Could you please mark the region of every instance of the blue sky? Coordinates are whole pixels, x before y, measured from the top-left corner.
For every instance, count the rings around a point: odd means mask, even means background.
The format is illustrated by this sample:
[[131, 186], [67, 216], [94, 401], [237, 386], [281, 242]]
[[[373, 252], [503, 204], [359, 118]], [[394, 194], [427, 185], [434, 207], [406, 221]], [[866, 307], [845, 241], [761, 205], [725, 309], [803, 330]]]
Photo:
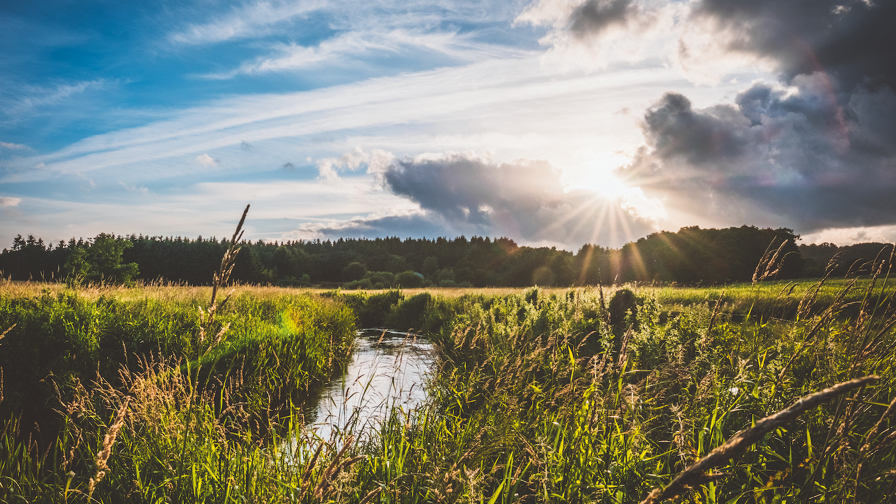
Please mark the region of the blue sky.
[[896, 22], [894, 3], [881, 1], [557, 0], [482, 2], [319, 1], [40, 2], [3, 3], [0, 15], [0, 246], [8, 246], [16, 234], [33, 234], [49, 241], [101, 233], [197, 236], [227, 236], [245, 203], [252, 203], [246, 237], [267, 240], [392, 236], [507, 236], [525, 244], [576, 249], [586, 242], [614, 247], [658, 230], [688, 226], [750, 225], [794, 228], [807, 241], [851, 242], [896, 239], [896, 101], [891, 22]]

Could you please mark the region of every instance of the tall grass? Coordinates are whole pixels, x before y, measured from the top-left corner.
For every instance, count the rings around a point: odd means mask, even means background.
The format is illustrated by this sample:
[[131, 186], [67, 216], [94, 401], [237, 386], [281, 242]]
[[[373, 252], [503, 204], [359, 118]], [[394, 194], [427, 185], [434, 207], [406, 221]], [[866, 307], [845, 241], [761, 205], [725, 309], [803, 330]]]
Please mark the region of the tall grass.
[[[667, 497], [674, 502], [885, 502], [896, 491], [896, 375], [894, 369], [896, 313], [889, 276], [892, 254], [869, 266], [870, 276], [812, 284], [761, 284], [694, 290], [628, 286], [624, 289], [428, 292], [417, 291], [313, 295], [249, 288], [217, 314], [217, 324], [231, 324], [220, 344], [198, 341], [198, 308], [207, 304], [207, 292], [151, 287], [154, 291], [12, 293], [0, 296], [0, 328], [15, 326], [0, 343], [5, 381], [3, 451], [0, 461], [0, 499], [39, 501], [160, 502], [588, 502], [627, 503]], [[347, 360], [356, 318], [364, 324], [412, 330], [427, 335], [438, 348], [439, 367], [428, 387], [429, 400], [415, 411], [394, 410], [375, 430], [321, 442], [308, 433], [298, 401]], [[23, 387], [36, 387], [56, 410], [57, 428], [35, 432], [23, 412]], [[47, 365], [27, 383], [9, 375], [26, 367], [7, 357], [7, 353]]]
[[32, 296], [0, 295], [0, 327], [14, 326], [2, 341], [0, 363], [4, 376], [4, 392], [0, 415], [21, 417], [24, 428], [45, 433], [60, 420], [52, 411], [58, 408], [58, 400], [68, 400], [75, 385], [101, 379], [120, 389], [120, 369], [139, 369], [144, 360], [179, 362], [181, 372], [193, 374], [198, 386], [231, 391], [255, 413], [267, 417], [272, 409], [298, 401], [348, 360], [354, 337], [354, 316], [348, 308], [326, 299], [304, 296], [280, 296], [261, 297], [244, 294], [236, 296], [218, 316], [213, 333], [228, 325], [226, 340], [199, 340], [199, 309], [206, 301], [202, 295], [173, 300], [161, 298], [121, 299], [107, 293], [91, 298], [68, 289], [55, 294], [47, 292]]

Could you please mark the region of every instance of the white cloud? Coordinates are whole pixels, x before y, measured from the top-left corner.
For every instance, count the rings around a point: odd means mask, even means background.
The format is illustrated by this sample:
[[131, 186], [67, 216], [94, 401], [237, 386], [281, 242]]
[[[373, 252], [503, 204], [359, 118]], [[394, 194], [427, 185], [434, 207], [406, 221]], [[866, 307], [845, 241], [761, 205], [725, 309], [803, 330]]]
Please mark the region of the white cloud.
[[[616, 151], [620, 135], [628, 135], [632, 142], [641, 142], [637, 119], [620, 119], [611, 112], [638, 102], [645, 108], [656, 100], [656, 88], [688, 90], [696, 103], [715, 101], [731, 89], [723, 87], [696, 90], [667, 69], [650, 68], [591, 74], [558, 74], [531, 59], [481, 62], [461, 67], [398, 76], [372, 79], [357, 83], [297, 93], [242, 96], [179, 112], [170, 118], [141, 127], [116, 131], [85, 139], [58, 151], [22, 160], [16, 180], [34, 180], [47, 177], [52, 172], [83, 172], [151, 162], [159, 173], [178, 173], [180, 164], [215, 149], [269, 140], [306, 137], [329, 132], [349, 132], [362, 137], [375, 133], [387, 143], [368, 147], [393, 150], [392, 145], [406, 145], [414, 136], [421, 141], [415, 148], [422, 150], [446, 150], [442, 142], [465, 137], [484, 143], [496, 135], [505, 139], [509, 148], [523, 151], [508, 155], [554, 158], [587, 146], [604, 143]], [[545, 147], [543, 154], [531, 153], [525, 137], [544, 134], [546, 139], [531, 147]], [[46, 163], [46, 172], [24, 171], [38, 163]], [[436, 129], [427, 129], [425, 125], [442, 125]], [[460, 147], [478, 149], [478, 145]]]
[[21, 203], [22, 199], [13, 197], [0, 197], [0, 208], [17, 207]]
[[144, 194], [144, 195], [149, 194], [149, 190], [145, 187], [132, 185], [120, 181], [120, 185], [128, 192], [131, 192], [135, 193]]
[[527, 23], [536, 26], [551, 26], [558, 29], [563, 28], [576, 7], [582, 3], [582, 1], [574, 0], [540, 0], [531, 4], [514, 20], [514, 24], [523, 24]]
[[[415, 156], [424, 152], [490, 152], [495, 164], [519, 158], [546, 159], [565, 173], [570, 166], [605, 164], [596, 154], [638, 147], [643, 141], [638, 122], [640, 111], [655, 102], [657, 90], [677, 89], [690, 94], [696, 103], [707, 104], [720, 100], [734, 86], [696, 89], [668, 68], [637, 68], [592, 73], [566, 72], [539, 64], [538, 56], [513, 60], [489, 60], [451, 68], [367, 80], [351, 84], [294, 93], [236, 96], [181, 111], [151, 124], [90, 137], [55, 152], [8, 161], [0, 183], [51, 181], [63, 174], [88, 174], [99, 182], [89, 198], [72, 193], [68, 198], [122, 199], [116, 210], [125, 217], [134, 215], [126, 206], [143, 203], [144, 197], [128, 201], [121, 185], [114, 192], [103, 181], [120, 181], [133, 188], [153, 187], [153, 205], [179, 205], [184, 211], [176, 222], [162, 216], [159, 223], [121, 218], [121, 232], [176, 233], [211, 235], [203, 212], [211, 212], [225, 201], [252, 201], [254, 216], [263, 213], [256, 203], [271, 204], [264, 212], [273, 220], [263, 237], [273, 239], [305, 222], [343, 221], [354, 216], [364, 221], [372, 211], [395, 207], [391, 215], [420, 208], [413, 202], [388, 193], [375, 183], [394, 156]], [[355, 169], [366, 173], [344, 178], [336, 185], [307, 180], [305, 186], [292, 186], [283, 179], [308, 177], [305, 169], [286, 172], [282, 164], [298, 158], [328, 164], [336, 175]], [[220, 180], [230, 181], [226, 198], [217, 191], [194, 191], [202, 170], [184, 170], [189, 166], [214, 168]], [[59, 229], [76, 214], [62, 212], [47, 221], [47, 229]], [[246, 183], [261, 174], [282, 179], [262, 186]], [[113, 210], [90, 206], [86, 213], [97, 218]], [[79, 234], [89, 237], [103, 230], [81, 225]], [[625, 106], [634, 111], [625, 117], [614, 113]], [[174, 200], [179, 191], [190, 191], [189, 199]], [[245, 141], [257, 150], [249, 152], [242, 147]], [[227, 163], [217, 162], [211, 153], [222, 159], [226, 153]]]
[[249, 0], [223, 14], [212, 15], [210, 21], [191, 23], [179, 30], [170, 33], [167, 38], [171, 42], [177, 44], [205, 44], [275, 35], [289, 36], [303, 29], [302, 20], [314, 12], [327, 20], [328, 28], [340, 32], [366, 32], [375, 26], [385, 32], [396, 29], [408, 29], [412, 27], [432, 29], [441, 25], [457, 25], [473, 19], [481, 23], [504, 23], [515, 15], [519, 6], [518, 2], [506, 2], [484, 3], [479, 1], [453, 0], [411, 0], [407, 1], [385, 0], [372, 0], [361, 2], [346, 0], [273, 0], [253, 1]]
[[472, 35], [453, 32], [425, 32], [403, 29], [394, 29], [385, 31], [356, 31], [346, 32], [321, 42], [316, 46], [304, 46], [293, 43], [272, 45], [272, 54], [244, 63], [237, 68], [228, 71], [208, 74], [201, 76], [210, 79], [229, 79], [239, 75], [251, 75], [301, 69], [325, 63], [345, 64], [344, 58], [380, 53], [399, 54], [426, 52], [438, 54], [462, 62], [469, 62], [498, 57], [505, 58], [518, 58], [526, 55], [525, 51], [476, 41]]
[[[595, 0], [542, 0], [532, 4], [514, 20], [514, 24], [527, 24], [551, 27], [550, 31], [538, 41], [543, 45], [550, 47], [543, 60], [545, 64], [553, 65], [565, 70], [580, 69], [595, 71], [621, 61], [632, 63], [652, 60], [667, 63], [673, 61], [679, 29], [679, 20], [687, 12], [688, 6], [685, 2], [661, 2], [653, 0], [638, 0], [606, 2]], [[594, 9], [610, 8], [612, 4], [626, 5], [627, 12], [607, 13], [589, 13], [587, 7]], [[617, 19], [601, 22], [599, 30], [588, 28], [601, 19], [608, 19], [608, 15]], [[584, 27], [576, 30], [577, 20], [585, 19]]]
[[189, 44], [202, 44], [222, 42], [227, 40], [249, 38], [269, 33], [273, 25], [287, 21], [294, 17], [310, 13], [325, 6], [327, 2], [310, 0], [298, 2], [266, 1], [244, 4], [225, 15], [218, 17], [207, 23], [198, 23], [190, 24], [181, 31], [169, 34], [169, 40], [176, 43]]
[[[246, 239], [286, 239], [303, 222], [324, 222], [346, 215], [367, 215], [372, 208], [399, 213], [412, 210], [416, 205], [384, 191], [366, 179], [345, 179], [341, 184], [322, 184], [316, 181], [276, 181], [253, 183], [203, 183], [191, 185], [176, 194], [155, 194], [150, 198], [135, 198], [129, 193], [116, 197], [93, 198], [85, 202], [55, 200], [48, 198], [28, 198], [29, 213], [10, 214], [0, 229], [0, 243], [11, 243], [16, 233], [31, 233], [48, 241], [78, 237], [90, 237], [104, 231], [119, 234], [142, 233], [146, 235], [177, 236], [230, 236], [242, 210], [248, 202], [252, 205], [246, 223]], [[2, 197], [0, 206], [11, 207], [19, 198]]]
[[214, 167], [218, 164], [218, 160], [213, 158], [206, 153], [196, 156], [195, 160], [202, 165], [206, 167]]
[[885, 225], [883, 226], [855, 227], [845, 228], [834, 228], [826, 229], [813, 233], [801, 235], [801, 243], [811, 244], [830, 243], [840, 246], [850, 245], [858, 243], [874, 242], [881, 243], [892, 243], [896, 242], [896, 225]]
[[653, 223], [655, 228], [659, 229], [668, 220], [668, 213], [662, 201], [657, 198], [651, 198], [646, 196], [640, 187], [632, 187], [624, 191], [621, 204], [622, 208], [629, 212], [635, 216], [649, 221]]
[[[53, 86], [28, 85], [16, 90], [17, 96], [9, 94], [0, 101], [0, 115], [15, 116], [27, 113], [35, 108], [64, 102], [71, 97], [91, 91], [103, 90], [107, 85], [107, 81], [102, 78], [88, 81], [82, 81], [66, 84], [60, 84]], [[6, 144], [1, 147], [9, 148]]]
[[25, 145], [5, 142], [0, 141], [0, 149], [13, 150], [17, 150], [30, 149]]
[[325, 158], [318, 161], [317, 165], [320, 179], [330, 181], [334, 181], [339, 179], [338, 172], [346, 170], [355, 171], [363, 165], [367, 165], [367, 173], [378, 174], [383, 172], [395, 158], [393, 154], [379, 149], [375, 149], [370, 152], [364, 152], [361, 147], [356, 146], [353, 151], [347, 152], [337, 158]]
[[[614, 62], [621, 61], [638, 62], [655, 60], [674, 67], [691, 81], [703, 85], [714, 85], [734, 74], [771, 72], [774, 66], [772, 60], [743, 52], [735, 53], [730, 50], [743, 36], [742, 27], [736, 24], [726, 26], [716, 20], [694, 14], [695, 2], [669, 2], [658, 0], [541, 0], [528, 6], [513, 23], [550, 27], [550, 31], [539, 42], [551, 48], [545, 56], [545, 63], [568, 69], [580, 68], [589, 71], [605, 68]], [[601, 16], [616, 15], [617, 19], [610, 21], [594, 21], [599, 18], [595, 9], [610, 9], [614, 4], [625, 5], [629, 11], [625, 14], [602, 12]], [[590, 15], [586, 7], [591, 7], [590, 21], [578, 23]]]
[[677, 36], [679, 40], [674, 45], [677, 49], [672, 55], [671, 59], [692, 82], [708, 85], [715, 85], [727, 76], [747, 71], [762, 72], [771, 72], [774, 67], [774, 60], [745, 52], [731, 52], [730, 47], [736, 45], [743, 35], [741, 26], [723, 26], [717, 21], [710, 19], [692, 19], [689, 23], [680, 25]]

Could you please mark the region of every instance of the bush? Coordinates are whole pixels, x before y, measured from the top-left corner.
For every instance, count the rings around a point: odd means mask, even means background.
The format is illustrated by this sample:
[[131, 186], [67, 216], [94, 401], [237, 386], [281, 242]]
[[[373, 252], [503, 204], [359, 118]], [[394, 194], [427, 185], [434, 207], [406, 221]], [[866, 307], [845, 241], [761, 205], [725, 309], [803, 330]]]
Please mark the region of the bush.
[[424, 280], [423, 276], [412, 271], [406, 271], [396, 275], [395, 280], [399, 287], [408, 288], [418, 288], [422, 286]]
[[421, 330], [424, 322], [428, 305], [432, 303], [432, 296], [425, 292], [411, 297], [399, 302], [390, 315], [386, 320], [388, 324], [391, 328], [403, 329], [408, 330], [412, 329]]
[[366, 276], [375, 285], [380, 285], [379, 289], [385, 288], [389, 288], [393, 286], [395, 282], [395, 275], [390, 272], [378, 271], [380, 272], [368, 272]]
[[364, 289], [371, 289], [372, 285], [369, 278], [365, 278], [358, 280], [344, 283], [343, 288], [351, 290]]
[[378, 294], [370, 295], [363, 298], [363, 303], [356, 307], [355, 311], [360, 328], [371, 328], [382, 327], [386, 325], [386, 317], [395, 305], [399, 303], [403, 296], [396, 289]]

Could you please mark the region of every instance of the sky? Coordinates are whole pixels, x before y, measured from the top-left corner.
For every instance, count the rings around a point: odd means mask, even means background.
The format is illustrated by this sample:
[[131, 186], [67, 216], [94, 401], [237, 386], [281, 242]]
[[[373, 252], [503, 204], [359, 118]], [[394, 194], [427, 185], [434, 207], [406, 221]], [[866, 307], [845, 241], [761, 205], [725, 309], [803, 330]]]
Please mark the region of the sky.
[[896, 0], [454, 0], [276, 1], [165, 0], [142, 2], [49, 0], [0, 4], [0, 247], [10, 247], [14, 236], [32, 234], [49, 242], [104, 233], [196, 237], [228, 237], [246, 204], [251, 204], [245, 237], [254, 241], [336, 239], [340, 237], [508, 237], [522, 244], [576, 250], [587, 242], [613, 248], [655, 232], [695, 225], [705, 227], [752, 226], [794, 229], [804, 243], [896, 242], [896, 29]]

